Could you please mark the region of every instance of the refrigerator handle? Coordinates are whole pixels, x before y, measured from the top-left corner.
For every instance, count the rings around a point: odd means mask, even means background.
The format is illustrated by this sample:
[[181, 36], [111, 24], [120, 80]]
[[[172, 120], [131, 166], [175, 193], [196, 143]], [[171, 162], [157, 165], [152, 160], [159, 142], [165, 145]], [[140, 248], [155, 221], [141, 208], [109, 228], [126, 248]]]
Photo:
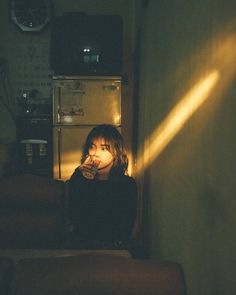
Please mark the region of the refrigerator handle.
[[58, 98], [57, 113], [57, 121], [60, 125], [61, 121], [61, 110], [62, 112], [61, 103], [61, 87], [58, 87]]
[[57, 128], [57, 132], [58, 134], [57, 138], [58, 140], [57, 144], [58, 148], [58, 156], [57, 154], [58, 160], [58, 175], [60, 180], [61, 178], [61, 136], [62, 136], [61, 132], [61, 128]]

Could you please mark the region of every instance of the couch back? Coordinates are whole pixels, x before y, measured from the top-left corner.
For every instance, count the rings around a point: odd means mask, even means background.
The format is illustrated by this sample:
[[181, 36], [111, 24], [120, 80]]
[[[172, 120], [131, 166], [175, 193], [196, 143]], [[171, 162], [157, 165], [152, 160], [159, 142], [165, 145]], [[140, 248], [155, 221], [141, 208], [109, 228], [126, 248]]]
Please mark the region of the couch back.
[[0, 181], [0, 248], [44, 248], [59, 247], [64, 238], [65, 210], [65, 186], [63, 181], [55, 180], [48, 177], [39, 176], [28, 174], [21, 174], [23, 175], [11, 176]]

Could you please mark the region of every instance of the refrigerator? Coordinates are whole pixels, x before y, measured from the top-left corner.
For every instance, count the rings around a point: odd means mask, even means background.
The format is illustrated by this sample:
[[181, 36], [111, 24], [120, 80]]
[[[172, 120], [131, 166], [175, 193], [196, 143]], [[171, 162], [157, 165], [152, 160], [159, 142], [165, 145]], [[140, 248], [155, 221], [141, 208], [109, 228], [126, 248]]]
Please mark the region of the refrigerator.
[[92, 128], [100, 124], [111, 124], [116, 127], [121, 132], [121, 76], [55, 76], [53, 78], [53, 175], [54, 179], [68, 180], [76, 168], [80, 163], [83, 145], [88, 134]]

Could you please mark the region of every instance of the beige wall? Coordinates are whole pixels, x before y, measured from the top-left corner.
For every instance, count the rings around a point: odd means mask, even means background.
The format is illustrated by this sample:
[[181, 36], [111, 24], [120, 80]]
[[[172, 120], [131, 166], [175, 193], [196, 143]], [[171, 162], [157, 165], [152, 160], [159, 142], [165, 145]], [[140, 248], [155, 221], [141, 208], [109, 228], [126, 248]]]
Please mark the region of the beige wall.
[[[236, 32], [235, 1], [207, 0], [208, 1], [168, 0], [166, 1], [149, 1], [149, 7], [141, 10], [140, 78], [139, 148], [141, 153], [140, 162], [140, 184], [143, 189], [144, 207], [144, 235], [150, 257], [177, 261], [182, 264], [186, 275], [189, 295], [200, 295], [234, 294], [236, 289], [235, 277], [236, 269], [236, 220], [235, 215], [236, 203], [235, 199], [236, 191], [235, 179], [236, 173], [236, 135], [235, 131], [236, 121], [235, 111], [236, 107], [236, 54]], [[160, 130], [154, 133], [176, 104], [195, 86], [211, 73], [213, 73], [212, 87], [207, 99], [159, 155]], [[202, 98], [204, 90], [199, 88], [195, 98]], [[189, 110], [182, 106], [181, 110]], [[155, 134], [152, 139], [149, 134]]]

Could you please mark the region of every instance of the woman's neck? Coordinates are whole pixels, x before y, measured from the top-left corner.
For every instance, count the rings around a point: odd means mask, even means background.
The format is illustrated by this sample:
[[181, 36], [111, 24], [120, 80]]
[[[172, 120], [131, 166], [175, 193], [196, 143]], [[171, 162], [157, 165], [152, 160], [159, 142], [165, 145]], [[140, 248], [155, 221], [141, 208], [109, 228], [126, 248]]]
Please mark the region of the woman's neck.
[[109, 179], [110, 171], [112, 166], [112, 162], [111, 164], [103, 168], [98, 170], [96, 177], [96, 179], [101, 180], [107, 180]]
[[96, 179], [99, 180], [108, 180], [109, 178], [109, 174], [104, 174], [106, 173], [102, 174], [104, 173], [99, 173], [98, 175], [97, 173]]

